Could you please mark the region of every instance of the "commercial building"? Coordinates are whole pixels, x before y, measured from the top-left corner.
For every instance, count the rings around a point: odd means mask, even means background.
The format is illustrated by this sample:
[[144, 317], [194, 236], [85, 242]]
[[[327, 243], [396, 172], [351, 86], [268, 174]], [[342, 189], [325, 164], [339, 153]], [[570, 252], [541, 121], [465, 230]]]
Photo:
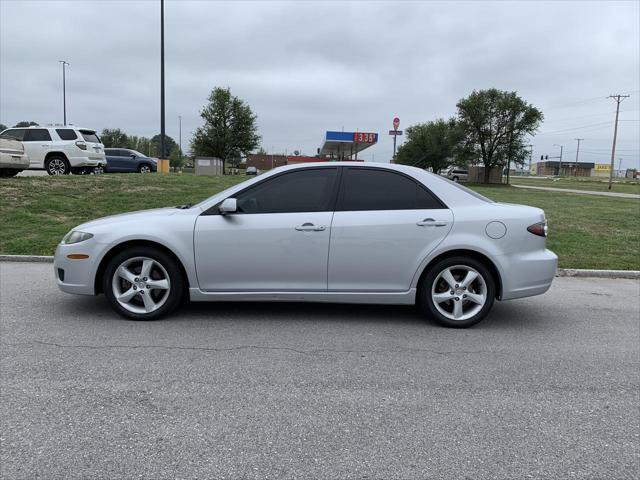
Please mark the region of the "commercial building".
[[560, 161], [543, 161], [531, 165], [531, 173], [535, 175], [544, 176], [555, 176], [559, 175], [566, 176], [574, 176], [587, 177], [591, 175], [595, 165], [594, 163], [582, 162], [564, 162], [560, 165]]

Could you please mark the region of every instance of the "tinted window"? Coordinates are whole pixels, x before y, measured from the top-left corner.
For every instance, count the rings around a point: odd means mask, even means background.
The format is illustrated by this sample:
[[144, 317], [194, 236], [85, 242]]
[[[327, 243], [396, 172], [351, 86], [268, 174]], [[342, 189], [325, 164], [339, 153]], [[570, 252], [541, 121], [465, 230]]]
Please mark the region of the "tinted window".
[[105, 155], [110, 156], [116, 156], [117, 154], [115, 149], [113, 149], [105, 148], [104, 153], [105, 151]]
[[7, 130], [0, 135], [0, 138], [17, 140], [22, 141], [24, 137], [24, 134], [25, 130], [21, 129], [10, 129], [12, 130]]
[[354, 211], [387, 210], [432, 209], [444, 208], [440, 202], [429, 192], [413, 180], [400, 174], [388, 171], [372, 169], [359, 169], [349, 168], [344, 171], [341, 192], [341, 210]]
[[309, 169], [287, 173], [266, 181], [237, 195], [238, 211], [244, 213], [278, 213], [331, 211], [337, 172], [337, 168], [326, 168], [324, 169]]
[[77, 139], [77, 135], [74, 130], [70, 129], [56, 129], [56, 132], [60, 138], [60, 139], [65, 140], [75, 140]]
[[80, 132], [86, 142], [101, 143], [100, 139], [99, 138], [95, 132], [86, 130], [80, 130]]
[[26, 129], [25, 132], [23, 141], [27, 142], [32, 141], [51, 141], [51, 137], [48, 130], [44, 129]]

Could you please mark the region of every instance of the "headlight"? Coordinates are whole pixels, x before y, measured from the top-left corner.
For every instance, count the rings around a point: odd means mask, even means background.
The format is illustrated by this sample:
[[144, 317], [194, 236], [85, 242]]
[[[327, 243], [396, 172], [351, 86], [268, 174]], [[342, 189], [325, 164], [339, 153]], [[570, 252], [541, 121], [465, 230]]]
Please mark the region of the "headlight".
[[93, 237], [93, 234], [79, 231], [72, 230], [63, 238], [62, 243], [65, 244], [73, 244], [88, 240]]

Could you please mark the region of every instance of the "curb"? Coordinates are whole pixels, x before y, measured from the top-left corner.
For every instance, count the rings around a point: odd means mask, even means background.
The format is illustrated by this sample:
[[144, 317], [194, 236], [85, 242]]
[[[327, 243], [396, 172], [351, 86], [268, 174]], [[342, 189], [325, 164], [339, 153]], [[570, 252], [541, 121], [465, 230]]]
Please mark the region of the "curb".
[[[634, 270], [606, 270], [584, 269], [566, 269], [558, 268], [556, 275], [558, 277], [573, 277], [596, 278], [631, 279], [640, 279], [640, 271]], [[0, 262], [18, 262], [41, 263], [53, 263], [53, 256], [18, 255], [0, 255]]]
[[558, 269], [556, 276], [559, 277], [580, 277], [626, 279], [640, 279], [640, 271], [634, 270], [604, 270], [582, 269]]

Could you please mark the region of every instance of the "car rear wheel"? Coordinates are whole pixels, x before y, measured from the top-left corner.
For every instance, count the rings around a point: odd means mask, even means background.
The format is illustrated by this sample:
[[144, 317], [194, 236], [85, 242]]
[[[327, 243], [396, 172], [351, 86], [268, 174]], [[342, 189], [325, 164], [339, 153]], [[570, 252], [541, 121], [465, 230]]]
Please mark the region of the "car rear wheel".
[[103, 165], [99, 165], [93, 168], [93, 174], [97, 175], [105, 173], [106, 171], [105, 167]]
[[450, 257], [440, 261], [430, 269], [421, 285], [419, 296], [419, 302], [423, 312], [440, 324], [447, 327], [462, 328], [469, 327], [479, 322], [489, 313], [495, 298], [495, 282], [490, 272], [484, 264], [474, 258], [466, 257]]
[[149, 173], [151, 172], [151, 168], [150, 166], [146, 164], [142, 164], [141, 166], [140, 164], [139, 170], [138, 168], [139, 173]]
[[0, 177], [13, 177], [17, 175], [21, 170], [17, 169], [0, 169]]
[[109, 261], [103, 279], [103, 290], [111, 305], [117, 313], [129, 319], [138, 320], [155, 320], [173, 311], [181, 301], [184, 289], [184, 282], [179, 266], [174, 259], [162, 251], [149, 247], [136, 247], [124, 251], [118, 254]]
[[454, 176], [452, 179], [452, 181], [457, 183], [458, 181], [459, 183], [459, 178], [458, 176]]
[[71, 171], [70, 166], [66, 158], [59, 156], [51, 156], [46, 162], [45, 166], [46, 170], [49, 175], [68, 175]]

